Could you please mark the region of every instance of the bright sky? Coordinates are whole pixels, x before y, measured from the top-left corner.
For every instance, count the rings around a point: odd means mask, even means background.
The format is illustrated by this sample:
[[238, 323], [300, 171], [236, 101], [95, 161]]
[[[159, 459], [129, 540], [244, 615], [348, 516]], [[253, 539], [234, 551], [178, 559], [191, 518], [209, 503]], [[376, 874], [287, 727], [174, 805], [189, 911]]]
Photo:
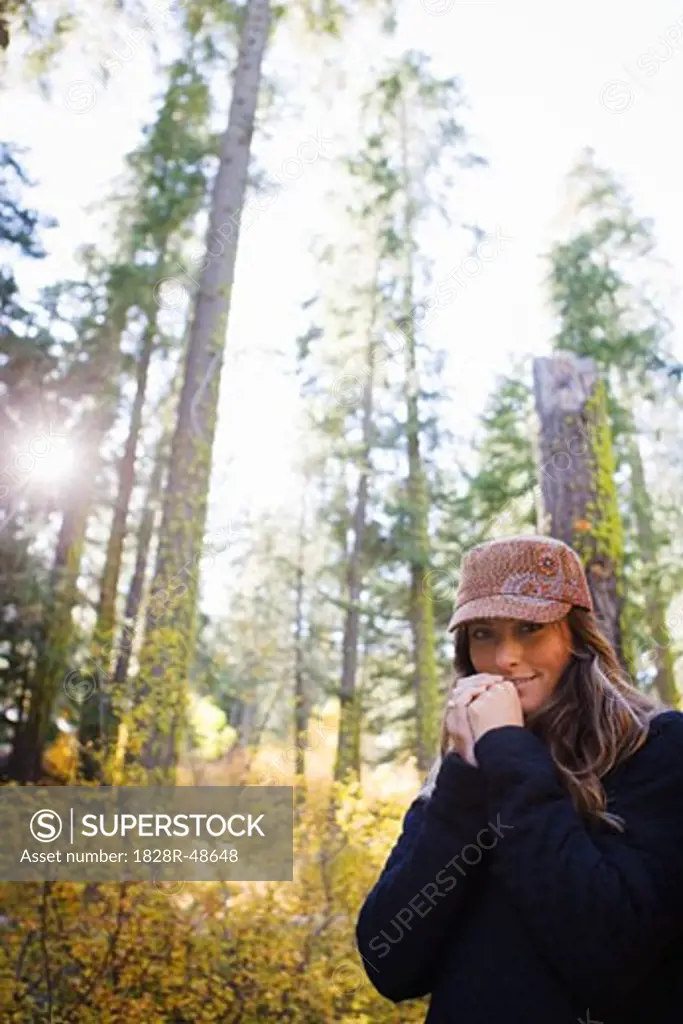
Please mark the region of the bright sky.
[[[629, 6], [615, 0], [471, 2], [455, 0], [409, 0], [410, 16], [403, 19], [403, 42], [433, 55], [437, 72], [460, 75], [469, 106], [465, 119], [475, 150], [490, 160], [489, 170], [468, 172], [453, 200], [464, 218], [506, 238], [499, 254], [437, 316], [430, 330], [435, 343], [448, 348], [450, 360], [445, 379], [456, 389], [451, 424], [462, 430], [481, 409], [495, 374], [506, 369], [512, 351], [545, 352], [551, 327], [543, 304], [541, 255], [561, 223], [565, 176], [584, 146], [593, 145], [599, 161], [623, 176], [640, 213], [653, 217], [660, 255], [673, 266], [665, 281], [673, 285], [683, 277], [683, 198], [683, 148], [680, 144], [681, 101], [683, 97], [683, 3], [660, 0]], [[342, 153], [330, 142], [350, 113], [341, 88], [330, 115], [312, 103], [279, 127], [269, 152], [269, 169], [285, 183], [280, 196], [242, 235], [229, 335], [229, 353], [246, 350], [248, 357], [225, 362], [215, 463], [212, 521], [219, 527], [242, 501], [265, 509], [291, 487], [290, 463], [296, 436], [294, 387], [268, 349], [290, 350], [301, 323], [298, 305], [316, 291], [315, 266], [310, 255], [310, 238], [325, 222], [326, 163]], [[127, 151], [136, 145], [139, 125], [151, 116], [154, 84], [143, 48], [129, 45], [119, 51], [127, 57], [106, 90], [95, 80], [85, 59], [75, 57], [58, 80], [50, 103], [25, 89], [0, 94], [0, 121], [4, 138], [29, 146], [28, 170], [41, 185], [32, 193], [31, 204], [57, 217], [61, 227], [45, 236], [52, 258], [21, 278], [32, 285], [48, 282], [71, 272], [75, 245], [96, 237], [96, 221], [87, 214], [88, 205], [101, 202]], [[454, 271], [462, 259], [462, 240], [445, 230], [434, 234], [435, 281]], [[377, 46], [369, 34], [349, 47], [345, 70], [350, 78], [369, 66]], [[286, 162], [309, 139], [317, 139], [321, 156], [308, 164], [297, 181], [288, 176]], [[674, 349], [683, 357], [681, 295], [670, 302], [669, 314], [680, 326]], [[305, 83], [306, 60], [291, 80]]]

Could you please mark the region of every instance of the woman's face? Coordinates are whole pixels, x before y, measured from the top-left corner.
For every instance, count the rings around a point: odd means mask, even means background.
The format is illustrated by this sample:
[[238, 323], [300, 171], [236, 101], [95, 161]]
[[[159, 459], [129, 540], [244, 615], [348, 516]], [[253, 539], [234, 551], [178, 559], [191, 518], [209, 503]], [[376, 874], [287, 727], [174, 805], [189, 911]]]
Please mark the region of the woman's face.
[[470, 657], [476, 672], [502, 675], [515, 682], [524, 714], [528, 714], [540, 708], [551, 695], [571, 657], [572, 640], [570, 628], [566, 617], [558, 621], [546, 624], [503, 618], [481, 619], [467, 623]]

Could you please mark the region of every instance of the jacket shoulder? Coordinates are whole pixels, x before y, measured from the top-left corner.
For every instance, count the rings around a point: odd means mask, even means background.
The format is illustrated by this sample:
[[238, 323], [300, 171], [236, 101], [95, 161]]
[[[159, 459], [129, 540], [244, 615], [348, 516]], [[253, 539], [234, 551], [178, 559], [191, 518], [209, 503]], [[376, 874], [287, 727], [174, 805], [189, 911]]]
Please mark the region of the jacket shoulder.
[[672, 754], [677, 751], [683, 756], [683, 712], [672, 709], [668, 709], [655, 715], [651, 720], [646, 744], [661, 751], [670, 750]]
[[617, 766], [615, 773], [615, 782], [619, 791], [623, 791], [623, 783], [627, 783], [627, 789], [635, 786], [638, 791], [650, 787], [659, 791], [664, 790], [683, 798], [683, 712], [668, 709], [656, 714], [651, 720], [645, 742], [637, 751]]

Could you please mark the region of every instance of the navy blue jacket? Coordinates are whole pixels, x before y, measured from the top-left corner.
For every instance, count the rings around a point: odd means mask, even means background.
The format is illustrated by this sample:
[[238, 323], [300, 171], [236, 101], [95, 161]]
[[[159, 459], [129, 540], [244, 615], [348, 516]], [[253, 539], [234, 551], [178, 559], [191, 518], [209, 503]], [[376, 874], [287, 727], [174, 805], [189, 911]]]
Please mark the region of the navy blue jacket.
[[645, 745], [602, 777], [609, 811], [625, 819], [624, 833], [578, 814], [545, 744], [528, 729], [511, 725], [491, 729], [475, 743], [476, 768], [452, 752], [444, 757], [431, 798], [416, 797], [406, 813], [401, 834], [359, 914], [355, 937], [369, 980], [380, 993], [395, 1003], [431, 994], [426, 1024], [665, 1024], [683, 1022], [683, 713], [667, 709], [653, 718]]

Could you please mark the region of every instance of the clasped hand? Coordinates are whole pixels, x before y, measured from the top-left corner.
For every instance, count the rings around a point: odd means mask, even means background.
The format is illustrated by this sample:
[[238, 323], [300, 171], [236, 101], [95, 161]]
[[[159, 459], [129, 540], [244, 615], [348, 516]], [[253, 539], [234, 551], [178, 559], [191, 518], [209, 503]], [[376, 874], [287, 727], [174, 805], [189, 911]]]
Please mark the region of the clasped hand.
[[474, 756], [474, 746], [478, 739], [491, 729], [506, 725], [523, 725], [523, 714], [517, 689], [513, 683], [502, 676], [482, 673], [458, 681], [453, 688], [447, 705], [446, 726], [450, 742], [449, 750], [455, 749], [469, 764], [476, 766], [477, 762]]

